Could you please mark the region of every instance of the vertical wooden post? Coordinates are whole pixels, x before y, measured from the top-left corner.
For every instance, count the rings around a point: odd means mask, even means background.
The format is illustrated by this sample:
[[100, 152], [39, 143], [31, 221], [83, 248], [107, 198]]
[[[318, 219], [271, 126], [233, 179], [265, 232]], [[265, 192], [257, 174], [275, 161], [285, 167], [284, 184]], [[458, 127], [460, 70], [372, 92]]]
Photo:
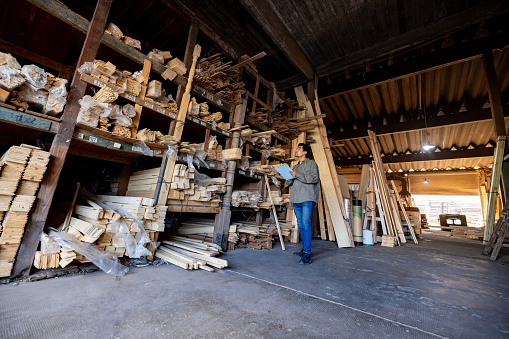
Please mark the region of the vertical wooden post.
[[493, 232], [498, 195], [504, 154], [506, 143], [506, 131], [504, 115], [500, 94], [500, 88], [495, 68], [493, 55], [491, 49], [483, 53], [483, 59], [484, 67], [488, 84], [488, 91], [495, 132], [497, 139], [497, 144], [494, 157], [493, 168], [489, 193], [489, 198], [484, 237], [485, 244]]
[[[226, 179], [226, 192], [223, 197], [222, 207], [219, 214], [216, 215], [214, 230], [214, 242], [218, 245], [225, 251], [227, 250], [227, 244], [231, 215], [230, 207], [232, 198], [233, 187], [235, 175], [236, 161], [228, 161]], [[235, 106], [234, 124], [233, 128], [242, 126], [244, 123], [247, 104], [247, 92], [244, 96], [242, 104]], [[238, 148], [240, 144], [240, 136], [241, 132], [240, 129], [233, 132], [233, 135], [231, 145], [232, 148]]]
[[[40, 188], [32, 214], [26, 228], [12, 275], [14, 277], [28, 277], [40, 239], [56, 188], [66, 157], [72, 137], [80, 107], [78, 102], [84, 95], [87, 84], [80, 80], [79, 72], [75, 71], [68, 98], [62, 117], [62, 121], [57, 134], [54, 138], [51, 148], [52, 157], [45, 176]], [[97, 53], [106, 24], [112, 0], [98, 0], [78, 61], [78, 67], [84, 63], [93, 61]]]
[[206, 152], [208, 152], [209, 143], [210, 135], [210, 129], [207, 128], [205, 132], [204, 146], [203, 150]]
[[[188, 35], [183, 62], [188, 70], [190, 69], [192, 62], [192, 56], [194, 47], [196, 44], [199, 31], [199, 26], [198, 22], [194, 19], [191, 24]], [[182, 76], [182, 82], [178, 87], [176, 97], [175, 99], [179, 108], [182, 101], [182, 97], [185, 91], [186, 85], [187, 87], [188, 78]], [[175, 130], [176, 122], [174, 119], [170, 124], [169, 135], [173, 135]]]
[[132, 159], [128, 164], [124, 164], [122, 173], [121, 174], [121, 179], [117, 193], [117, 196], [125, 196], [127, 191], [130, 178], [130, 177], [132, 173]]
[[[150, 60], [145, 59], [143, 68], [142, 75], [144, 79], [141, 85], [141, 90], [138, 96], [141, 100], [145, 99], [146, 92], [152, 64]], [[135, 108], [136, 116], [132, 119], [131, 136], [132, 138], [136, 138], [136, 135], [138, 131], [139, 123], [141, 119], [141, 115], [143, 108], [143, 106], [139, 104], [135, 104]]]
[[[262, 177], [262, 178], [258, 184], [258, 191], [264, 200], [265, 201], [267, 194], [265, 187], [265, 177]], [[256, 224], [257, 226], [261, 226], [263, 222], [263, 219], [264, 209], [260, 209], [256, 214]], [[268, 159], [262, 155], [261, 160], [261, 165], [265, 165], [268, 163]]]

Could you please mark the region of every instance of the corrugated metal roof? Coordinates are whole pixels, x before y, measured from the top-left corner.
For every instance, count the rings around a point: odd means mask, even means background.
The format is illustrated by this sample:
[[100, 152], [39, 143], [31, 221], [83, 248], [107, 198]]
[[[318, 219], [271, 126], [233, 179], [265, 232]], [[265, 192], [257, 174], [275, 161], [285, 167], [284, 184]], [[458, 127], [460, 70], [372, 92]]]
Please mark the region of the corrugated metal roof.
[[[478, 58], [450, 66], [360, 89], [350, 91], [320, 100], [321, 109], [340, 131], [380, 125], [394, 124], [400, 122], [424, 119], [424, 113], [429, 118], [489, 107], [488, 90], [482, 58]], [[400, 155], [418, 152], [427, 140], [442, 150], [452, 150], [496, 145], [493, 121], [478, 122], [447, 126], [414, 131], [389, 134], [379, 136], [380, 144], [384, 155]], [[396, 164], [387, 165], [394, 171], [426, 168], [431, 171], [435, 167], [439, 169], [466, 167], [464, 168], [487, 167], [491, 162], [491, 157], [477, 158]], [[369, 141], [366, 137], [341, 141], [344, 147], [333, 147], [333, 155], [341, 159], [364, 157], [370, 156]], [[494, 53], [494, 60], [502, 95], [503, 104], [507, 104], [509, 99], [509, 48]]]

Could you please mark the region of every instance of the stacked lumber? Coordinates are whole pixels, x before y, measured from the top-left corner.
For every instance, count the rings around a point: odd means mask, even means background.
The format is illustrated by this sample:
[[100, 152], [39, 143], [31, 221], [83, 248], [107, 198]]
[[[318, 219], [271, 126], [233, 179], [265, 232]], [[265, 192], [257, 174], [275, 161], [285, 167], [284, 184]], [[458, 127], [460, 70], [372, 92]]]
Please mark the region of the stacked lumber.
[[[209, 111], [209, 107], [206, 102], [198, 103], [196, 98], [192, 97], [190, 101], [188, 107], [188, 115], [198, 117], [203, 120], [212, 123], [219, 123], [223, 116], [221, 112], [212, 113]], [[221, 126], [227, 126], [227, 123], [222, 123]]]
[[242, 88], [246, 85], [241, 80], [240, 68], [228, 69], [231, 65], [231, 62], [223, 62], [224, 57], [219, 53], [209, 57], [203, 58], [198, 61], [198, 66], [195, 73], [193, 83], [211, 93], [222, 100], [233, 106], [237, 105], [241, 103], [241, 97], [246, 91]]
[[242, 156], [242, 150], [239, 148], [231, 148], [223, 150], [223, 156], [226, 161], [237, 160], [241, 160]]
[[406, 216], [406, 223], [412, 236], [414, 242], [417, 243], [417, 239], [414, 230], [411, 226], [402, 203], [393, 181], [392, 185], [393, 190], [390, 190], [387, 182], [386, 175], [381, 157], [381, 150], [375, 133], [368, 129], [371, 149], [374, 158], [373, 163], [373, 167], [375, 190], [377, 202], [381, 208], [384, 220], [385, 227], [384, 234], [396, 236], [397, 244], [406, 243], [403, 227], [398, 209], [402, 210], [404, 216]]
[[151, 169], [133, 172], [130, 177], [126, 194], [126, 196], [136, 197], [140, 197], [153, 198], [155, 193], [155, 188], [157, 184], [160, 168]]
[[221, 247], [210, 242], [179, 236], [170, 236], [168, 240], [163, 240], [155, 254], [156, 257], [182, 268], [187, 269], [202, 269], [208, 271], [214, 271], [213, 267], [221, 269], [227, 267], [228, 267], [228, 261], [215, 257], [221, 253]]
[[[64, 224], [64, 231], [73, 235], [78, 240], [83, 242], [95, 244], [99, 250], [113, 254], [118, 257], [123, 257], [126, 253], [126, 246], [124, 238], [117, 228], [118, 222], [123, 221], [128, 229], [131, 235], [136, 239], [140, 231], [134, 219], [130, 218], [126, 218], [111, 209], [105, 209], [91, 201], [87, 201], [87, 205], [74, 205], [70, 216], [68, 225]], [[110, 206], [118, 207], [131, 215], [140, 219], [144, 229], [151, 241], [156, 241], [159, 232], [164, 231], [167, 206], [153, 205], [153, 199], [138, 197], [126, 197], [108, 196], [104, 195], [98, 197], [102, 202]], [[60, 254], [60, 260], [59, 264], [62, 268], [66, 266], [75, 259], [81, 262], [87, 262], [89, 260], [70, 249], [62, 247]], [[153, 254], [155, 249], [149, 242], [146, 246]]]
[[261, 124], [265, 125], [269, 125], [268, 116], [269, 118], [269, 111], [265, 108], [261, 107], [256, 109], [256, 111], [248, 111], [247, 116], [255, 120]]
[[[278, 233], [276, 225], [272, 220], [267, 218], [263, 222], [260, 226], [257, 226], [255, 222], [247, 221], [239, 221], [230, 223], [229, 249], [240, 248], [252, 248], [260, 250], [265, 249], [272, 249], [274, 243], [278, 241]], [[280, 223], [281, 233], [284, 238], [290, 235], [290, 231], [292, 227], [290, 224]]]
[[34, 262], [34, 266], [39, 269], [43, 269], [43, 270], [51, 268], [56, 268], [59, 266], [60, 260], [60, 254], [58, 253], [48, 254], [44, 254], [44, 253], [40, 251], [36, 251], [35, 256]]
[[234, 190], [232, 193], [232, 200], [231, 204], [236, 207], [246, 207], [253, 208], [256, 210], [260, 209], [259, 204], [264, 202], [263, 198], [258, 191], [238, 190]]
[[286, 156], [286, 150], [281, 147], [280, 145], [276, 145], [276, 146], [270, 148], [270, 150], [271, 156], [275, 156], [285, 158]]
[[66, 88], [67, 80], [56, 77], [35, 65], [26, 65], [22, 67], [12, 55], [0, 52], [0, 102], [7, 102], [10, 96], [9, 103], [19, 110], [25, 111], [29, 109], [54, 116], [59, 115], [63, 110], [66, 103], [67, 92]]
[[29, 213], [36, 199], [35, 195], [44, 176], [50, 157], [50, 153], [42, 151], [36, 147], [26, 145], [12, 146], [0, 159], [1, 170], [0, 175], [0, 220], [3, 216], [2, 224], [0, 228], [0, 276], [9, 276], [15, 261], [16, 255], [24, 233], [24, 229], [29, 217]]
[[[464, 231], [464, 234], [465, 238], [469, 239], [478, 240], [483, 240], [484, 238], [484, 227], [473, 230], [468, 230]], [[506, 239], [507, 241], [507, 237], [506, 235]]]
[[136, 139], [144, 141], [153, 142], [169, 145], [173, 146], [178, 144], [178, 142], [174, 136], [170, 135], [165, 135], [163, 134], [159, 131], [153, 131], [147, 128], [145, 128], [139, 131], [138, 131], [136, 135]]
[[182, 76], [183, 75], [187, 72], [187, 69], [184, 63], [179, 59], [175, 57], [176, 58], [174, 58], [168, 62], [166, 66], [173, 71], [178, 74]]
[[211, 137], [209, 138], [208, 147], [206, 151], [207, 153], [207, 159], [211, 161], [222, 161], [222, 152], [223, 148], [218, 142], [216, 137]]
[[275, 130], [279, 133], [291, 139], [297, 138], [302, 132], [306, 132], [312, 130], [317, 126], [316, 119], [325, 117], [325, 115], [301, 118], [288, 118], [281, 114], [282, 110], [278, 112], [274, 112], [271, 118], [272, 122], [270, 127]]

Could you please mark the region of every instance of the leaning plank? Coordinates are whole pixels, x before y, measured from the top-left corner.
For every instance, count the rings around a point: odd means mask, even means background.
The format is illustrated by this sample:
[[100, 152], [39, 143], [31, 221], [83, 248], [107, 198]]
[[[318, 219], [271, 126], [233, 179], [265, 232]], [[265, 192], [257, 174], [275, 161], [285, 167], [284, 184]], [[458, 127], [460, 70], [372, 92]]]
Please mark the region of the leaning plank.
[[204, 255], [211, 256], [215, 255], [213, 254], [215, 253], [204, 250], [201, 250], [185, 244], [171, 241], [164, 240], [163, 243], [166, 244], [181, 248], [185, 249], [189, 251]]

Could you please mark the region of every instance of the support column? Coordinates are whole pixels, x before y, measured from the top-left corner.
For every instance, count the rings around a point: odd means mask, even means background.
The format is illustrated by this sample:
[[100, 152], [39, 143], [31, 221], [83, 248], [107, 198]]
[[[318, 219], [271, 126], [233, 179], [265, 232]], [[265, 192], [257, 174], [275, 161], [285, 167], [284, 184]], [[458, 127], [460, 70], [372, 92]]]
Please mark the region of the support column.
[[[183, 61], [188, 71], [191, 67], [192, 61], [193, 49], [196, 44], [199, 31], [199, 25], [197, 21], [193, 20], [190, 27], [187, 40], [184, 57]], [[178, 87], [175, 100], [180, 108], [181, 101], [187, 85], [188, 79], [187, 77], [182, 77], [182, 82]], [[172, 120], [169, 131], [169, 135], [173, 135], [175, 130], [176, 122], [175, 120]]]
[[117, 193], [117, 196], [125, 196], [127, 191], [130, 178], [130, 177], [132, 173], [132, 160], [130, 160], [130, 162], [126, 164], [124, 164], [123, 169], [121, 175], [121, 179]]
[[[57, 185], [68, 152], [80, 107], [78, 101], [84, 96], [87, 84], [80, 80], [79, 72], [75, 71], [68, 98], [63, 114], [59, 130], [53, 141], [51, 148], [52, 158], [41, 186], [19, 250], [17, 259], [12, 273], [12, 277], [28, 277], [40, 239]], [[112, 0], [98, 0], [77, 65], [79, 66], [86, 62], [91, 62], [95, 59], [105, 28]]]
[[484, 243], [487, 243], [493, 231], [499, 190], [504, 155], [506, 144], [506, 131], [503, 108], [501, 101], [499, 84], [495, 68], [493, 55], [491, 49], [483, 54], [483, 59], [484, 67], [488, 84], [488, 91], [489, 97], [497, 144], [494, 157], [488, 203], [487, 214], [484, 236]]
[[[222, 206], [220, 212], [216, 216], [214, 230], [214, 243], [220, 246], [225, 252], [227, 249], [227, 244], [231, 215], [230, 205], [231, 205], [234, 180], [235, 177], [236, 161], [228, 161], [226, 177], [226, 192], [223, 197]], [[234, 119], [234, 124], [233, 128], [242, 126], [244, 122], [247, 105], [247, 93], [245, 93], [242, 104], [235, 106]], [[240, 129], [233, 132], [231, 148], [238, 148], [240, 144], [240, 136], [241, 132]]]

